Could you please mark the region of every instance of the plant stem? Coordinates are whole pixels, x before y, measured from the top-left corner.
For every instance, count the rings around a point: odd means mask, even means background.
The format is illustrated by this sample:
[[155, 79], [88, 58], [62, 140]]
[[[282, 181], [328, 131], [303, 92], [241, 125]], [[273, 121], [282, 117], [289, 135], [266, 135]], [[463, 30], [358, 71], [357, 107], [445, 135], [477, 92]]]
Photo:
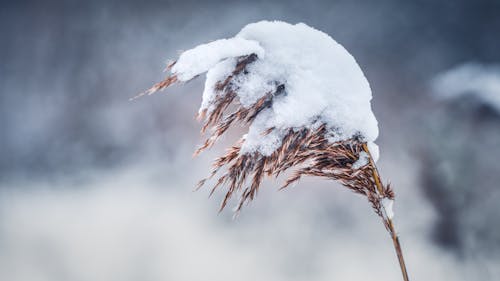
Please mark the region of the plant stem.
[[402, 273], [404, 281], [409, 281], [409, 279], [404, 259], [402, 249], [400, 244], [398, 235], [397, 234], [392, 220], [388, 218], [386, 223], [388, 227], [389, 231], [390, 234], [393, 241], [394, 246], [398, 259]]
[[[383, 221], [386, 228], [391, 236], [393, 243], [398, 259], [404, 281], [409, 281], [407, 269], [405, 263], [401, 246], [394, 224], [391, 218], [388, 217], [385, 209], [382, 205]], [[363, 149], [369, 156], [369, 160], [372, 167], [372, 173], [375, 183], [377, 192], [379, 196], [379, 200], [382, 200], [384, 193], [384, 189], [382, 185], [378, 170], [376, 166], [366, 143], [363, 143]]]

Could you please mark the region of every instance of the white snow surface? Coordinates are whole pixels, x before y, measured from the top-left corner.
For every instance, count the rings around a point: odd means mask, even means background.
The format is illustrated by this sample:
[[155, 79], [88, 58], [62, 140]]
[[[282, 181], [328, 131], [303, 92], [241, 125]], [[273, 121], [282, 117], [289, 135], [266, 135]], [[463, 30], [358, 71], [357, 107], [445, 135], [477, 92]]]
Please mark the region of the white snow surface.
[[487, 65], [473, 62], [469, 62], [458, 66], [437, 75], [432, 82], [432, 87], [438, 98], [445, 99], [450, 99], [459, 98], [468, 95], [475, 95], [480, 101], [490, 105], [500, 113], [500, 64], [495, 64]]
[[393, 208], [394, 200], [386, 198], [383, 198], [381, 201], [382, 206], [384, 209], [386, 214], [389, 219], [393, 219], [394, 217], [394, 213]]
[[[216, 82], [228, 76], [236, 64], [237, 57], [255, 53], [259, 59], [247, 66], [248, 74], [240, 76], [234, 83], [240, 104], [248, 108], [260, 98], [282, 84], [285, 88], [284, 93], [275, 96], [271, 107], [261, 111], [250, 127], [242, 148], [242, 153], [249, 153], [257, 151], [265, 155], [270, 155], [280, 144], [284, 133], [291, 128], [312, 128], [326, 122], [330, 129], [329, 140], [333, 142], [360, 136], [369, 143], [372, 156], [378, 156], [378, 148], [373, 142], [378, 136], [377, 121], [371, 109], [372, 93], [368, 82], [356, 61], [347, 50], [328, 35], [303, 23], [291, 24], [279, 21], [263, 21], [247, 25], [233, 38], [219, 40], [196, 47], [183, 53], [171, 71], [182, 81], [186, 81], [208, 70], [201, 109], [210, 111], [214, 100], [223, 93], [215, 93], [213, 89]], [[262, 133], [270, 127], [277, 128], [272, 133], [264, 137]]]
[[254, 53], [258, 55], [259, 57], [264, 56], [264, 51], [260, 46], [258, 42], [251, 40], [246, 40], [242, 38], [219, 39], [210, 43], [200, 45], [192, 49], [183, 52], [171, 70], [172, 73], [175, 74], [180, 81], [187, 81], [207, 71], [213, 67], [219, 62], [225, 59], [248, 55]]
[[367, 143], [368, 149], [372, 158], [374, 162], [377, 162], [380, 156], [379, 146], [373, 142], [369, 142]]
[[352, 168], [353, 169], [357, 169], [361, 168], [369, 163], [369, 155], [365, 152], [363, 151], [359, 153], [359, 157], [358, 160], [353, 163]]

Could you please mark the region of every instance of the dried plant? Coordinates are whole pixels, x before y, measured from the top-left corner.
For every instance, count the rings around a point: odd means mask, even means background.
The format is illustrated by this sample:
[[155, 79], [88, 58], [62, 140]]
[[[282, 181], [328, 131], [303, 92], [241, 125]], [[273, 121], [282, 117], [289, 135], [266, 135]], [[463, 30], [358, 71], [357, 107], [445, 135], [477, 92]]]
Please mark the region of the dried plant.
[[[395, 195], [389, 184], [383, 185], [376, 166], [366, 143], [361, 136], [342, 141], [330, 142], [333, 130], [324, 123], [320, 123], [314, 128], [291, 128], [284, 136], [279, 147], [270, 155], [264, 155], [259, 152], [242, 153], [241, 149], [244, 137], [227, 150], [225, 154], [214, 161], [211, 176], [199, 182], [198, 188], [204, 185], [207, 180], [215, 177], [219, 174], [210, 194], [223, 185], [228, 187], [219, 210], [224, 209], [234, 193], [241, 193], [236, 210], [240, 211], [244, 204], [255, 198], [264, 176], [277, 176], [289, 169], [295, 169], [281, 188], [285, 188], [298, 180], [303, 176], [316, 176], [336, 180], [352, 191], [367, 198], [376, 213], [382, 220], [391, 237], [398, 257], [404, 280], [409, 280], [398, 236], [392, 218], [392, 201]], [[245, 56], [239, 57], [236, 66], [230, 75], [216, 83], [215, 90], [218, 95], [210, 111], [205, 109], [198, 114], [197, 118], [204, 121], [202, 132], [210, 131], [209, 138], [196, 150], [195, 155], [210, 147], [235, 123], [251, 124], [259, 113], [272, 105], [275, 98], [285, 93], [285, 85], [277, 82], [274, 90], [269, 92], [250, 106], [244, 108], [237, 99], [237, 87], [233, 87], [233, 82], [239, 76], [247, 74], [247, 66], [259, 59], [255, 53]], [[176, 75], [170, 75], [165, 79], [137, 97], [164, 89], [178, 81]], [[264, 134], [270, 134], [276, 128], [268, 128]], [[175, 65], [174, 61], [169, 65], [168, 69]]]

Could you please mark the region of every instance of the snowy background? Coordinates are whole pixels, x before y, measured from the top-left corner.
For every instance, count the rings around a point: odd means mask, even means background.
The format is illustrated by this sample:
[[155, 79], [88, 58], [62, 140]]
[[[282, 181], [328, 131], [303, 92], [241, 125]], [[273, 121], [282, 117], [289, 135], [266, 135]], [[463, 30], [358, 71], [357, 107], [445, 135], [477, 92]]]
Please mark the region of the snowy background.
[[385, 180], [390, 180], [397, 193], [396, 220], [412, 280], [500, 280], [500, 184], [500, 49], [500, 1], [492, 1], [261, 1], [27, 1], [1, 2], [0, 16], [0, 280], [44, 281], [73, 280], [181, 280], [400, 280], [400, 273], [389, 237], [366, 200], [331, 182], [309, 178], [280, 193], [272, 181], [266, 181], [258, 197], [234, 222], [230, 210], [217, 215], [220, 193], [208, 201], [208, 189], [192, 192], [195, 182], [207, 175], [211, 159], [224, 149], [224, 143], [195, 159], [190, 158], [199, 141], [199, 125], [193, 118], [201, 99], [203, 79], [131, 103], [128, 99], [162, 78], [165, 61], [178, 56], [178, 52], [213, 39], [233, 36], [247, 23], [265, 19], [279, 19], [294, 23], [302, 21], [331, 35], [354, 55], [370, 82], [374, 94], [373, 108], [380, 124], [380, 170]]

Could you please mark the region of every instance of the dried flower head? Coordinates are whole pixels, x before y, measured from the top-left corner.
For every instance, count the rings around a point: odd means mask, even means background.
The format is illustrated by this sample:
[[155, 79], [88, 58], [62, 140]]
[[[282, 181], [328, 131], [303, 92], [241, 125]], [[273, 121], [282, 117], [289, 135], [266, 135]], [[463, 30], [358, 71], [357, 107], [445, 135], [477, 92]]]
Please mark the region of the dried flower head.
[[284, 188], [297, 181], [303, 176], [315, 176], [335, 180], [356, 193], [367, 197], [376, 213], [381, 217], [394, 242], [405, 278], [407, 275], [398, 239], [392, 222], [394, 193], [390, 186], [382, 184], [375, 163], [378, 152], [373, 142], [379, 132], [370, 107], [371, 91], [359, 67], [347, 51], [327, 35], [303, 24], [293, 26], [282, 22], [263, 22], [247, 26], [236, 38], [220, 40], [199, 46], [182, 54], [178, 61], [169, 64], [170, 75], [142, 94], [151, 94], [178, 82], [185, 82], [208, 70], [203, 102], [197, 118], [203, 121], [202, 132], [209, 135], [194, 155], [210, 147], [233, 126], [240, 124], [249, 125], [249, 133], [243, 136], [223, 155], [215, 160], [209, 177], [200, 181], [199, 188], [209, 179], [217, 178], [211, 194], [222, 185], [228, 187], [220, 209], [224, 208], [235, 193], [240, 195], [237, 211], [246, 203], [254, 199], [265, 176], [277, 177], [287, 170], [294, 170], [280, 188]]
[[[271, 155], [264, 155], [258, 151], [250, 153], [241, 153], [243, 138], [227, 150], [226, 154], [216, 159], [210, 178], [214, 177], [225, 167], [227, 168], [218, 178], [211, 192], [224, 185], [228, 186], [226, 195], [221, 205], [221, 210], [225, 207], [228, 201], [235, 192], [241, 191], [241, 197], [236, 210], [240, 210], [245, 202], [254, 199], [264, 176], [278, 176], [285, 171], [292, 168], [296, 169], [281, 188], [284, 188], [297, 181], [304, 175], [323, 177], [330, 179], [337, 180], [346, 187], [358, 194], [365, 195], [372, 204], [377, 214], [382, 215], [380, 198], [394, 199], [394, 193], [389, 186], [382, 186], [381, 190], [377, 190], [377, 180], [374, 176], [375, 165], [366, 144], [359, 137], [330, 143], [331, 132], [323, 122], [315, 128], [291, 128], [284, 136], [279, 147]], [[233, 91], [232, 82], [240, 76], [247, 75], [247, 66], [259, 58], [254, 54], [238, 58], [238, 62], [231, 74], [216, 84], [217, 98], [213, 104], [213, 108], [208, 114], [206, 109], [200, 112], [197, 117], [204, 121], [202, 132], [210, 131], [210, 135], [199, 148], [195, 151], [195, 155], [212, 146], [229, 128], [237, 123], [251, 124], [259, 113], [266, 108], [271, 107], [275, 97], [285, 93], [286, 89], [284, 84], [277, 85], [274, 91], [268, 93], [259, 99], [249, 107], [243, 107], [236, 99], [236, 95]], [[168, 77], [151, 88], [146, 92], [153, 93], [174, 84], [177, 80], [176, 75]], [[263, 135], [271, 133], [275, 128], [269, 128]], [[203, 186], [207, 179], [199, 181], [199, 187]], [[227, 112], [231, 106], [237, 108], [231, 112]], [[248, 180], [251, 183], [245, 186]]]

